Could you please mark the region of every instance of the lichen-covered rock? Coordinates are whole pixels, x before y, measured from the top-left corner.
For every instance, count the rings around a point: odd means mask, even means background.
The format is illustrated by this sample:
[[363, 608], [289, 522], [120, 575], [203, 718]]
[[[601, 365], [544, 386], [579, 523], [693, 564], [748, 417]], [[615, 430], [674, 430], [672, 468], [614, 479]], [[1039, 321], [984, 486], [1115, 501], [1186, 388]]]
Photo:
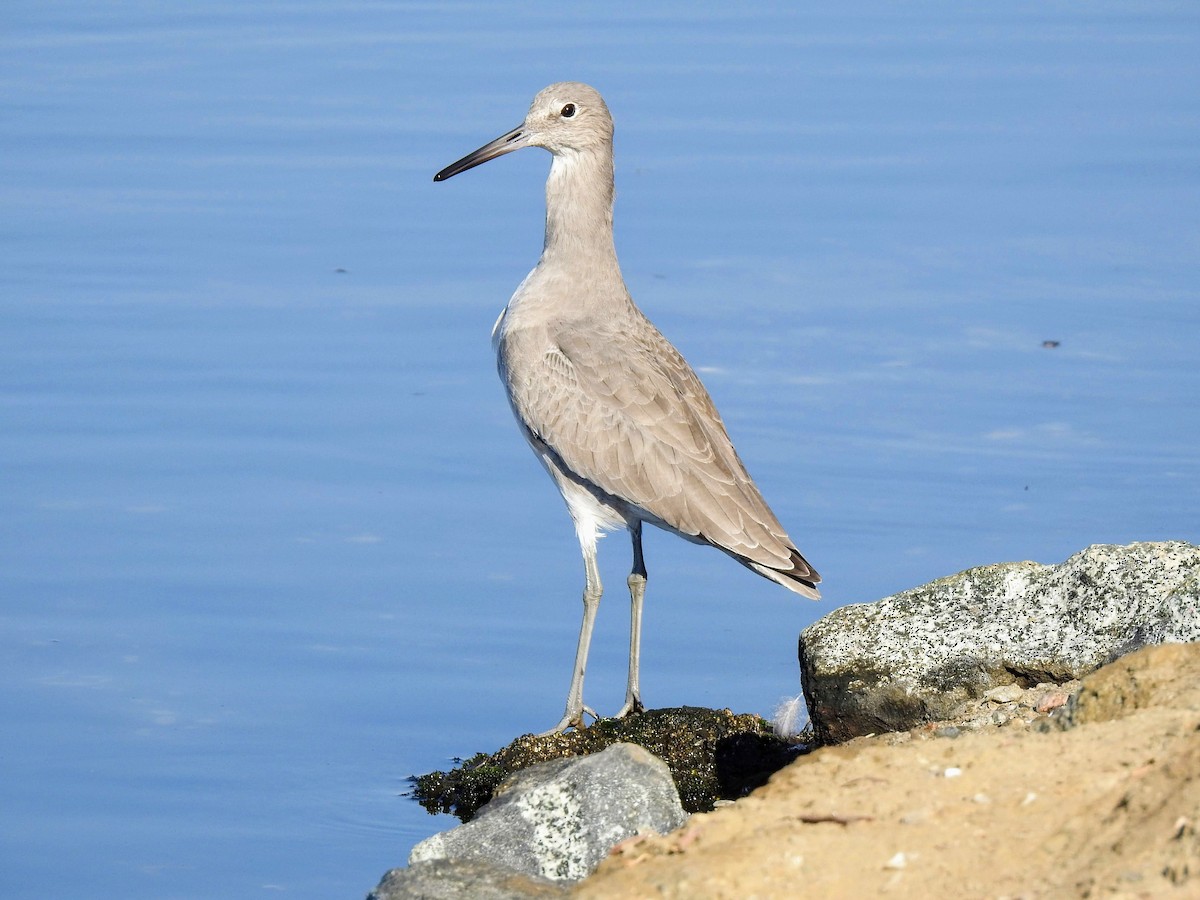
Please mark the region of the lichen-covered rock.
[[667, 833], [687, 820], [666, 764], [642, 748], [631, 744], [618, 744], [590, 756], [541, 763], [523, 770], [502, 785], [495, 796], [469, 823], [433, 836], [418, 844], [409, 856], [410, 865], [436, 859], [485, 859], [523, 873], [559, 881], [576, 881], [588, 875], [619, 841], [645, 832]]
[[439, 859], [389, 871], [374, 890], [368, 895], [367, 900], [546, 900], [566, 897], [570, 891], [564, 883], [522, 874], [488, 860], [476, 859], [445, 860]]
[[1073, 680], [1144, 645], [1200, 640], [1200, 548], [1184, 542], [1095, 545], [1052, 567], [1029, 562], [981, 566], [872, 603], [841, 607], [804, 630], [799, 640], [802, 682], [816, 733], [823, 742], [838, 742], [873, 732], [905, 730], [927, 722], [949, 720], [997, 685], [1014, 683], [1022, 687]]

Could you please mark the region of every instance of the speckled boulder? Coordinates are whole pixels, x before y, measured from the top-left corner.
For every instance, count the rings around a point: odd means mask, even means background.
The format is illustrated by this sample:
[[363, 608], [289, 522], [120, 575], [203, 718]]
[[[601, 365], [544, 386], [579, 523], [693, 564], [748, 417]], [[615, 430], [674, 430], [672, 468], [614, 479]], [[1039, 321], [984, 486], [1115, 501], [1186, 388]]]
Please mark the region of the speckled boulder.
[[541, 763], [520, 771], [501, 787], [494, 798], [470, 822], [422, 841], [411, 851], [409, 865], [429, 860], [474, 858], [488, 860], [526, 874], [558, 881], [576, 881], [590, 873], [617, 843], [636, 834], [650, 832], [666, 834], [687, 820], [667, 765], [638, 745], [621, 743], [593, 755]]
[[468, 859], [439, 859], [389, 871], [374, 890], [367, 896], [367, 900], [550, 900], [569, 896], [569, 884], [522, 874], [488, 860]]
[[1200, 641], [1200, 547], [1177, 541], [1093, 546], [1052, 567], [1029, 562], [993, 565], [972, 569], [872, 603], [846, 606], [833, 611], [801, 633], [799, 654], [804, 692], [818, 739], [831, 744], [873, 732], [905, 730], [927, 722], [953, 719], [962, 708], [1000, 684], [1027, 686], [1078, 679], [1104, 664], [1145, 645]]

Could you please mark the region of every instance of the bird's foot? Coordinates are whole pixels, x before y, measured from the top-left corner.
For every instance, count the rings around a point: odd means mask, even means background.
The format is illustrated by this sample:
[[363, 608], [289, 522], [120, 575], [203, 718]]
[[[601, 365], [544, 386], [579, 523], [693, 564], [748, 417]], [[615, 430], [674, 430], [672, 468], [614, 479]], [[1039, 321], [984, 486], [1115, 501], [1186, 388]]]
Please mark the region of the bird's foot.
[[619, 711], [615, 714], [614, 718], [619, 718], [644, 712], [645, 708], [640, 700], [640, 697], [635, 696], [627, 697], [625, 703]]
[[598, 721], [599, 717], [594, 710], [586, 706], [582, 706], [577, 710], [567, 709], [562, 718], [554, 727], [547, 731], [540, 733], [537, 737], [547, 737], [565, 732], [569, 728], [580, 730], [586, 727], [584, 719], [585, 714], [591, 716], [594, 721]]

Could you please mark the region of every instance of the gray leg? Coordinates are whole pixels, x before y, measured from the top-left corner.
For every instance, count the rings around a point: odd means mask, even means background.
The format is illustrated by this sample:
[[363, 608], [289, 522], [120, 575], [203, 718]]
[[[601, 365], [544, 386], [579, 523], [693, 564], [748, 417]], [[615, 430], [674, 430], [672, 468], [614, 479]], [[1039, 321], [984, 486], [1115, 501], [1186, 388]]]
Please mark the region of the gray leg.
[[602, 592], [602, 587], [598, 570], [595, 545], [590, 548], [584, 547], [585, 585], [583, 596], [584, 612], [579, 636], [572, 680], [563, 717], [553, 728], [540, 736], [546, 736], [562, 732], [570, 727], [581, 728], [585, 711], [597, 719], [593, 711], [583, 705], [583, 685], [592, 631]]
[[628, 582], [631, 599], [631, 622], [629, 668], [625, 703], [617, 713], [617, 717], [639, 712], [644, 710], [640, 697], [639, 674], [640, 662], [640, 637], [643, 605], [647, 576], [643, 558], [641, 538], [641, 521], [636, 521], [629, 527], [633, 545], [633, 566]]

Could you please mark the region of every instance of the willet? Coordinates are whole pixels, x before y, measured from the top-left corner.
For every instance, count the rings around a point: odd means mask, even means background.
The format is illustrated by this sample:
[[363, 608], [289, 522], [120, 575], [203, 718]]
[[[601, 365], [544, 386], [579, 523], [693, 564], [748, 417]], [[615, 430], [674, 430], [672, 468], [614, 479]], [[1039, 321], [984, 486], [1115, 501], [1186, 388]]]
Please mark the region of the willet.
[[547, 734], [584, 726], [584, 713], [597, 717], [583, 702], [583, 685], [590, 640], [602, 590], [597, 564], [597, 540], [605, 532], [625, 527], [632, 537], [630, 653], [626, 697], [618, 716], [643, 710], [639, 685], [640, 632], [646, 579], [641, 540], [644, 521], [696, 543], [713, 545], [756, 572], [804, 596], [818, 600], [819, 575], [800, 554], [748, 475], [705, 388], [687, 362], [635, 305], [621, 276], [613, 240], [613, 121], [600, 93], [586, 84], [563, 81], [537, 93], [523, 124], [440, 171], [433, 179], [440, 182], [501, 155], [526, 147], [542, 147], [554, 155], [546, 186], [546, 229], [542, 257], [513, 295], [491, 332], [499, 373], [521, 431], [563, 495], [577, 532], [585, 568], [584, 611], [564, 717]]

